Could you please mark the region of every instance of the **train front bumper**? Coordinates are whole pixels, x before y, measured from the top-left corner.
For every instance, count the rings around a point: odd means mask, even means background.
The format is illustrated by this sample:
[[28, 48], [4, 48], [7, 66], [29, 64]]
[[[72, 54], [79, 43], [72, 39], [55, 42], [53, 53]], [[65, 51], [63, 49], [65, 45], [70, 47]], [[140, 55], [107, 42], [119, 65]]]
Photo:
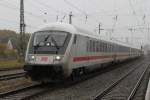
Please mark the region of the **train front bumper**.
[[24, 64], [24, 69], [25, 71], [29, 71], [37, 69], [41, 70], [39, 69], [55, 69], [53, 70], [57, 72], [62, 70], [62, 65], [60, 64], [50, 64], [46, 65], [32, 64], [26, 64], [25, 66]]
[[24, 64], [24, 69], [27, 73], [28, 76], [32, 78], [31, 79], [36, 81], [40, 81], [47, 80], [45, 81], [54, 80], [63, 79], [64, 77], [62, 65], [58, 64], [53, 64], [43, 65], [39, 65], [33, 64], [35, 65], [26, 64], [25, 66]]

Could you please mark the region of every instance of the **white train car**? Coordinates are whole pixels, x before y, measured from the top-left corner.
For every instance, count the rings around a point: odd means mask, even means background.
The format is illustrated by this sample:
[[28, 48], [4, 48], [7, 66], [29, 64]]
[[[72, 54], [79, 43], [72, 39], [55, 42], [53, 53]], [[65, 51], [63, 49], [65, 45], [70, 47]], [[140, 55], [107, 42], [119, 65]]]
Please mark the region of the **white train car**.
[[96, 68], [96, 64], [98, 68], [102, 66], [101, 65], [113, 62], [123, 61], [129, 59], [139, 57], [141, 54], [141, 50], [127, 46], [115, 43], [111, 41], [106, 41], [99, 38], [99, 36], [87, 31], [77, 28], [72, 25], [63, 23], [55, 23], [47, 25], [33, 33], [29, 41], [27, 49], [26, 54], [24, 70], [27, 71], [27, 75], [31, 77], [33, 80], [38, 81], [53, 81], [62, 79], [67, 78], [71, 76], [73, 77], [87, 72]]

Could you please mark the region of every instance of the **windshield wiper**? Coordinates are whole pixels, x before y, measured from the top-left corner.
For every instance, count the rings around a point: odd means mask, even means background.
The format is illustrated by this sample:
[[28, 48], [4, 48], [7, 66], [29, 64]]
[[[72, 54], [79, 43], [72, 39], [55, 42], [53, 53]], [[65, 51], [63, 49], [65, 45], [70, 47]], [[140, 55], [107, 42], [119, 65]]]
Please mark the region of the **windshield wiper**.
[[40, 47], [40, 43], [42, 42], [46, 42], [50, 36], [51, 35], [46, 35], [48, 36], [44, 38], [44, 40], [39, 42], [36, 46], [36, 47]]
[[59, 48], [59, 47], [55, 39], [51, 36], [51, 39], [55, 46], [58, 52]]
[[51, 37], [51, 39], [55, 46], [57, 50], [58, 53], [59, 47], [55, 39], [51, 36], [50, 35], [50, 33], [48, 36], [44, 38], [44, 40], [39, 42], [36, 46], [36, 47], [40, 47], [40, 43], [42, 42], [46, 42], [49, 38], [50, 37]]

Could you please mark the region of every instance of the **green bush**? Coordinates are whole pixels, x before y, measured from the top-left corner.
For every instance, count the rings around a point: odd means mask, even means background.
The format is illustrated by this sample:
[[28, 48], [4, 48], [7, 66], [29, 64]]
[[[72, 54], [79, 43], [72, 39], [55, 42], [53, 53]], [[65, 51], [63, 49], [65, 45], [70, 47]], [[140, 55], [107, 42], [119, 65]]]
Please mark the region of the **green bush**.
[[17, 57], [17, 54], [15, 50], [7, 49], [5, 51], [5, 55], [9, 57]]

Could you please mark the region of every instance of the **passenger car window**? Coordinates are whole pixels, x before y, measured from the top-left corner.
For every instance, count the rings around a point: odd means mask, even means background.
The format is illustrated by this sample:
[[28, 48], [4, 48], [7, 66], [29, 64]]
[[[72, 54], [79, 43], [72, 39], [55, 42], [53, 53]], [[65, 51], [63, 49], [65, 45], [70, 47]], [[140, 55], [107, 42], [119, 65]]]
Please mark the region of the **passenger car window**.
[[74, 35], [73, 45], [74, 44], [76, 44], [77, 36], [78, 35]]

